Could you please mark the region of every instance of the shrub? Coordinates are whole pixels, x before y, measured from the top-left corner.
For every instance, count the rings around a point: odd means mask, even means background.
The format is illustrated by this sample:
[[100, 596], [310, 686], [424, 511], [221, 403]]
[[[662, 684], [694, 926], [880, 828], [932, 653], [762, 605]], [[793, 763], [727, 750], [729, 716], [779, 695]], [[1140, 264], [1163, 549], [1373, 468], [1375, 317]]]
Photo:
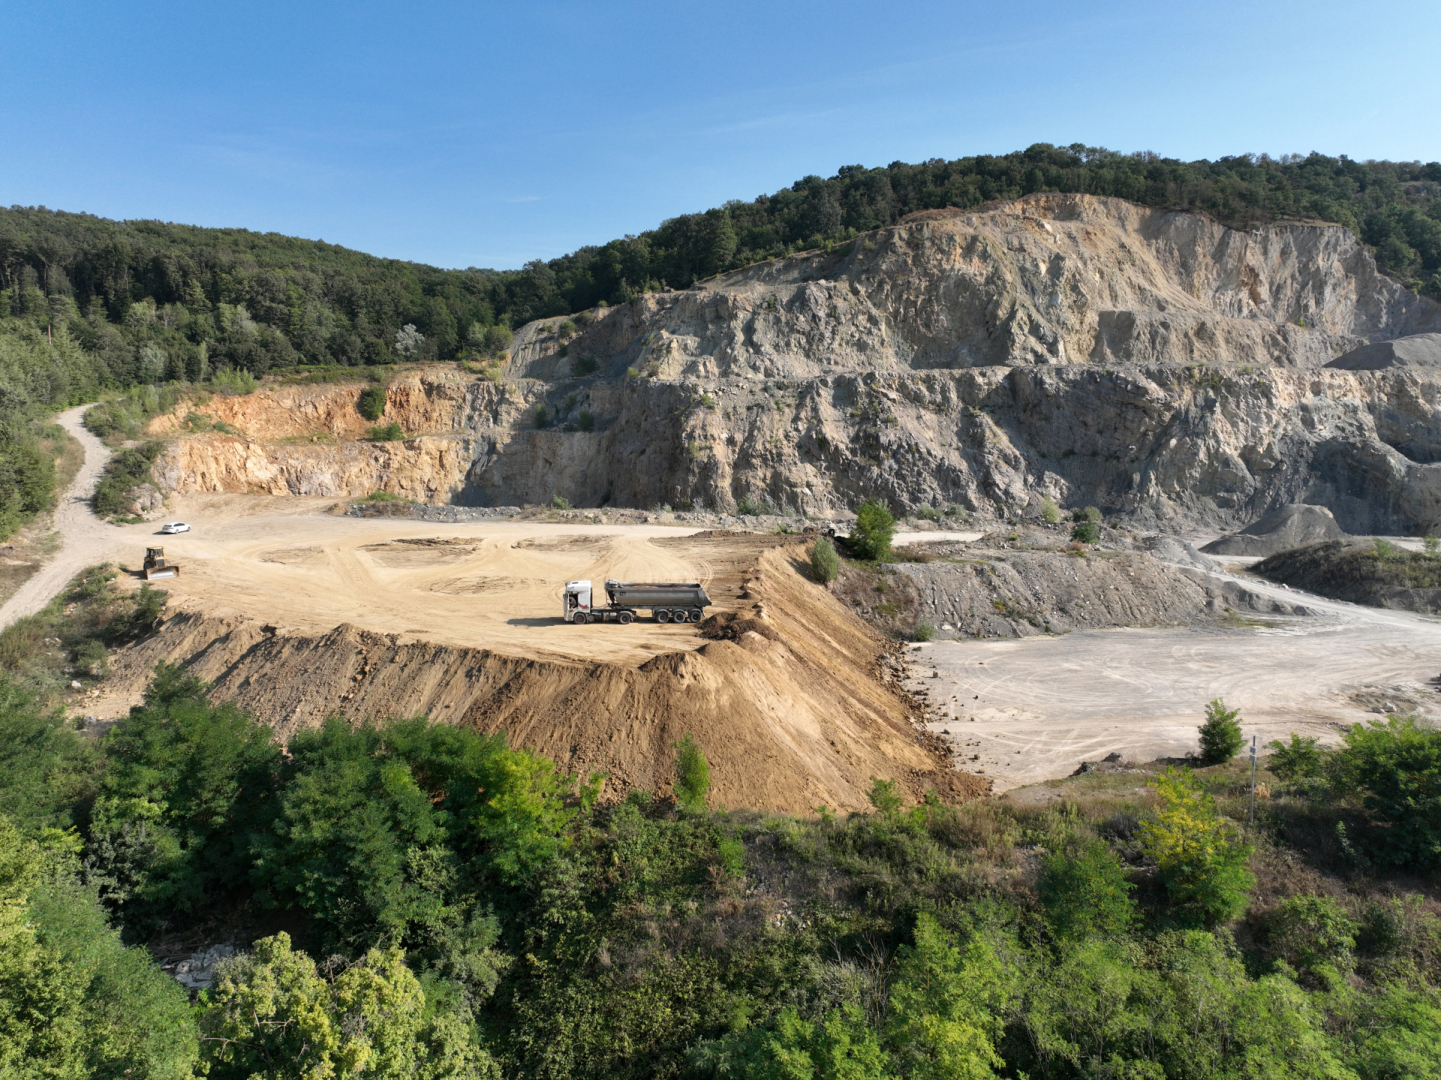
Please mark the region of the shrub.
[[933, 624], [923, 619], [918, 621], [912, 631], [912, 640], [916, 642], [928, 642], [934, 639], [936, 630]]
[[539, 404], [535, 407], [534, 414], [535, 427], [539, 429], [544, 429], [548, 424], [550, 417], [549, 411], [544, 404]]
[[498, 324], [485, 329], [479, 345], [487, 356], [495, 356], [509, 351], [513, 342], [513, 334], [509, 327], [502, 324]]
[[571, 364], [571, 371], [573, 376], [584, 377], [595, 373], [599, 367], [599, 363], [592, 357], [576, 357]]
[[357, 409], [364, 419], [374, 421], [378, 420], [383, 416], [387, 403], [387, 392], [385, 387], [381, 385], [373, 385], [365, 388], [360, 392], [357, 402]]
[[1078, 509], [1073, 512], [1073, 521], [1078, 522], [1088, 522], [1098, 525], [1102, 522], [1103, 516], [1097, 507], [1089, 506], [1082, 509]]
[[1043, 498], [1040, 511], [1042, 520], [1048, 524], [1057, 524], [1060, 520], [1060, 511], [1053, 499], [1048, 495]]
[[883, 561], [889, 556], [895, 529], [895, 519], [884, 502], [878, 500], [865, 503], [856, 509], [856, 522], [849, 538], [850, 545], [858, 558], [875, 561]]
[[1377, 537], [1374, 541], [1374, 550], [1376, 559], [1383, 562], [1396, 560], [1400, 555], [1400, 549], [1383, 538]]
[[1322, 774], [1323, 756], [1316, 737], [1304, 737], [1292, 732], [1289, 745], [1274, 739], [1266, 746], [1273, 751], [1267, 762], [1268, 769], [1281, 780], [1286, 781], [1316, 777]]
[[130, 505], [129, 493], [139, 485], [150, 482], [152, 465], [164, 447], [163, 443], [154, 440], [137, 447], [118, 450], [108, 461], [92, 498], [92, 505], [99, 516], [112, 517], [126, 512]]
[[210, 385], [216, 391], [227, 396], [247, 395], [254, 392], [259, 384], [256, 378], [248, 370], [224, 368], [215, 372], [210, 379]]
[[1423, 538], [1423, 548], [1426, 555], [1434, 557], [1441, 555], [1441, 539], [1431, 533], [1427, 533]]
[[691, 735], [687, 733], [674, 747], [676, 752], [675, 763], [676, 778], [674, 788], [677, 803], [684, 809], [695, 811], [705, 811], [711, 784], [708, 762]]
[[391, 422], [387, 424], [375, 426], [370, 429], [369, 438], [374, 441], [397, 441], [405, 439], [405, 434], [399, 423]]
[[1071, 533], [1072, 540], [1085, 544], [1096, 544], [1099, 540], [1099, 528], [1094, 522], [1086, 521], [1078, 521], [1073, 527]]
[[1223, 700], [1218, 697], [1206, 705], [1206, 720], [1199, 728], [1200, 738], [1201, 760], [1204, 765], [1224, 764], [1236, 756], [1245, 744], [1239, 721], [1239, 711], [1226, 709]]
[[563, 340], [575, 336], [577, 329], [576, 323], [569, 319], [561, 321], [556, 328], [557, 335]]
[[567, 510], [572, 509], [572, 504], [561, 495], [554, 495], [550, 502], [550, 506], [555, 509], [562, 510]]
[[594, 418], [592, 413], [586, 409], [581, 409], [578, 414], [577, 421], [578, 429], [582, 432], [589, 432], [594, 430]]
[[1435, 866], [1441, 863], [1441, 730], [1419, 727], [1414, 716], [1401, 716], [1368, 725], [1357, 724], [1344, 736], [1345, 746], [1332, 755], [1333, 781], [1343, 793], [1361, 793], [1365, 806], [1379, 824], [1374, 843], [1377, 858], [1399, 865]]
[[1139, 828], [1143, 850], [1156, 863], [1162, 882], [1183, 913], [1207, 923], [1228, 921], [1242, 913], [1255, 880], [1247, 865], [1252, 848], [1239, 840], [1233, 826], [1220, 816], [1210, 795], [1204, 792], [1190, 771], [1169, 768], [1150, 785], [1162, 801], [1153, 819], [1142, 822]]
[[766, 513], [766, 507], [758, 500], [750, 496], [742, 496], [737, 502], [736, 513], [743, 516], [758, 516]]
[[868, 799], [878, 812], [887, 817], [893, 816], [899, 812], [904, 804], [897, 781], [878, 779], [872, 776], [872, 787], [868, 794]]
[[1350, 968], [1358, 925], [1334, 899], [1313, 895], [1299, 895], [1288, 898], [1276, 907], [1267, 918], [1266, 938], [1273, 954], [1300, 970], [1307, 971], [1324, 964], [1343, 970]]
[[1130, 895], [1134, 887], [1127, 879], [1125, 865], [1102, 841], [1092, 840], [1070, 854], [1058, 852], [1044, 858], [1039, 892], [1048, 923], [1057, 936], [1075, 938], [1094, 936], [1120, 936], [1128, 930], [1136, 918], [1135, 906]]
[[813, 546], [811, 556], [811, 567], [813, 575], [819, 582], [825, 584], [835, 579], [839, 572], [840, 562], [834, 545], [828, 537], [820, 537]]

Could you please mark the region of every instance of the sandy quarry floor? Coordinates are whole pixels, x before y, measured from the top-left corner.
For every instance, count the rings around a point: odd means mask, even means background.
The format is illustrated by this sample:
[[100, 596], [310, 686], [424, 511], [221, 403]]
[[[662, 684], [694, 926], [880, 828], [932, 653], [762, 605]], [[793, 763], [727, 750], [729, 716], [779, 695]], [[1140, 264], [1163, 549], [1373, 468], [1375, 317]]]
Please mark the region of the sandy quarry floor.
[[[174, 517], [193, 524], [192, 533], [162, 538], [168, 556], [182, 565], [181, 577], [163, 583], [179, 607], [214, 614], [239, 613], [299, 632], [319, 632], [346, 622], [376, 632], [516, 655], [639, 663], [653, 655], [700, 642], [694, 627], [656, 624], [644, 617], [629, 627], [608, 624], [580, 627], [564, 623], [560, 616], [562, 586], [566, 580], [651, 580], [712, 582], [713, 570], [704, 560], [687, 558], [650, 541], [689, 535], [696, 529], [645, 525], [590, 526], [505, 521], [448, 525], [395, 519], [356, 519], [324, 512], [335, 500], [203, 495], [172, 499]], [[119, 561], [138, 567], [142, 551], [138, 546]], [[712, 592], [716, 610], [727, 610], [727, 595]]]
[[1137, 762], [1182, 755], [1196, 748], [1196, 733], [1206, 702], [1218, 696], [1242, 712], [1244, 735], [1258, 735], [1262, 744], [1295, 731], [1335, 743], [1342, 726], [1380, 718], [1383, 711], [1416, 709], [1434, 715], [1441, 710], [1435, 679], [1441, 670], [1441, 619], [1332, 601], [1247, 578], [1246, 585], [1320, 610], [1318, 617], [1257, 619], [1233, 628], [1169, 628], [1100, 630], [1018, 640], [938, 642], [915, 648], [912, 687], [928, 691], [936, 713], [949, 718], [929, 725], [954, 745], [962, 768], [983, 769], [998, 791], [1070, 774], [1082, 760], [1097, 760], [1114, 751]]

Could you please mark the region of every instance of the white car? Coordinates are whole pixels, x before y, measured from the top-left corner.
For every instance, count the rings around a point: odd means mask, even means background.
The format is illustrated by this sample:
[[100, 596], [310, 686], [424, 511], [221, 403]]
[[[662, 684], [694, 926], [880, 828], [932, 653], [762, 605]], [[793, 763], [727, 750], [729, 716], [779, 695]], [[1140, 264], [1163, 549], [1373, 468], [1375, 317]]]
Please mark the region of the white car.
[[191, 526], [183, 522], [171, 522], [162, 526], [158, 533], [165, 535], [172, 535], [191, 531]]

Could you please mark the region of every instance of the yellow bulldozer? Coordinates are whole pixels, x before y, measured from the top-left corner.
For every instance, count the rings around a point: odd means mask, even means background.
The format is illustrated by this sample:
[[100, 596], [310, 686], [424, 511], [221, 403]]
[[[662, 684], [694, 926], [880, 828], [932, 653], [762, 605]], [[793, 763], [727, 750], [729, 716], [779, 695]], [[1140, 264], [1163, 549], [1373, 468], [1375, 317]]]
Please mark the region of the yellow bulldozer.
[[179, 566], [167, 560], [165, 556], [163, 547], [148, 547], [143, 565], [143, 575], [147, 581], [151, 580], [178, 577], [180, 570]]

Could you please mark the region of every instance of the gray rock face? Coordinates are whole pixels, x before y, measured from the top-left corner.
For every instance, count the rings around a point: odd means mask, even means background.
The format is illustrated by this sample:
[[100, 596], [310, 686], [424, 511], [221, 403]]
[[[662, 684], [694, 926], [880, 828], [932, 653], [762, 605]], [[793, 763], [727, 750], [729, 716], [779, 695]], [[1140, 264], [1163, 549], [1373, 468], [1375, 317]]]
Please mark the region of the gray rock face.
[[1328, 506], [1346, 532], [1410, 533], [1441, 521], [1441, 369], [1407, 363], [1373, 370], [1326, 366], [1363, 345], [1441, 335], [1441, 306], [1379, 275], [1366, 249], [1344, 228], [1287, 225], [1241, 233], [1199, 216], [1084, 196], [1042, 196], [971, 212], [929, 211], [838, 248], [745, 268], [680, 292], [653, 294], [576, 317], [581, 333], [562, 343], [554, 318], [522, 327], [498, 383], [425, 373], [392, 390], [390, 410], [411, 401], [417, 438], [384, 446], [270, 445], [212, 435], [180, 438], [157, 470], [169, 487], [357, 494], [380, 489], [422, 501], [481, 507], [548, 503], [558, 495], [573, 505], [733, 511], [741, 499], [797, 513], [829, 514], [879, 496], [900, 510], [955, 504], [983, 517], [1037, 513], [1046, 496], [1065, 508], [1090, 505], [1162, 533], [1201, 525], [1236, 531], [1282, 505]]
[[1365, 345], [1348, 352], [1325, 366], [1336, 369], [1373, 371], [1401, 367], [1414, 367], [1426, 369], [1441, 369], [1441, 333], [1424, 333]]
[[1212, 554], [1266, 557], [1288, 549], [1322, 541], [1347, 539], [1347, 535], [1327, 507], [1302, 504], [1292, 504], [1277, 509], [1238, 533], [1222, 537], [1201, 549]]

